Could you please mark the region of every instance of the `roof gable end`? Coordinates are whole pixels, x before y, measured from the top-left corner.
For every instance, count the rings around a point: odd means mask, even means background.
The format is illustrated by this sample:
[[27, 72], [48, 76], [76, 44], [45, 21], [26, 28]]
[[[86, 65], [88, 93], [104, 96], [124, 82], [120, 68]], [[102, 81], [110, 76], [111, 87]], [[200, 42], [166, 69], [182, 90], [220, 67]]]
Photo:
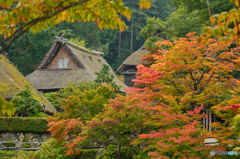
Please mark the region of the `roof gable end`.
[[75, 56], [75, 55], [69, 47], [69, 46], [78, 50], [84, 53], [94, 56], [100, 56], [104, 53], [92, 50], [93, 51], [91, 51], [83, 47], [79, 46], [76, 44], [70, 42], [66, 39], [61, 37], [57, 37], [56, 35], [56, 38], [53, 45], [52, 45], [51, 49], [50, 49], [40, 65], [39, 65], [38, 69], [46, 69], [49, 64], [50, 64], [54, 57], [58, 54], [59, 50], [61, 47], [71, 56], [73, 60], [80, 68], [84, 68], [85, 70], [85, 67], [79, 58]]

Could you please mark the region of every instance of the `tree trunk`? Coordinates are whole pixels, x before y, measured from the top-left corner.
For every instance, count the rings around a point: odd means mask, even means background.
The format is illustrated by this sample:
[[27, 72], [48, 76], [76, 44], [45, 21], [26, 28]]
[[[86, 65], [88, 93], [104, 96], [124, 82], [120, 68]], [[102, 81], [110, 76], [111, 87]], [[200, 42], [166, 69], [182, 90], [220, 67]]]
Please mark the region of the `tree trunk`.
[[[119, 51], [118, 56], [120, 56], [121, 50], [121, 30], [119, 33]], [[120, 13], [120, 19], [122, 19], [122, 15]]]
[[120, 159], [121, 157], [120, 151], [121, 149], [120, 141], [118, 139], [118, 150], [117, 154], [116, 159]]
[[[210, 6], [209, 7], [210, 3], [209, 0], [207, 0], [208, 9], [210, 17], [212, 16]], [[213, 22], [212, 21], [211, 24], [213, 28], [214, 26]]]
[[[133, 24], [134, 22], [133, 17], [133, 13], [132, 11], [132, 16], [131, 29], [131, 53], [132, 55], [133, 45]], [[134, 0], [133, 0], [133, 3], [132, 4], [134, 10]]]
[[195, 101], [193, 102], [191, 102], [190, 105], [189, 111], [193, 111], [195, 107], [196, 109], [197, 105], [197, 102]]

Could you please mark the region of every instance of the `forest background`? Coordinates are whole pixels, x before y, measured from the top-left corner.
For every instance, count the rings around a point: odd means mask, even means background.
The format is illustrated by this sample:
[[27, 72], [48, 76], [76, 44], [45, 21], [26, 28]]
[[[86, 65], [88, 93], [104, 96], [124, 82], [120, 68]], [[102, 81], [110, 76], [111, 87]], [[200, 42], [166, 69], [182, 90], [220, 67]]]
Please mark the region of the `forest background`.
[[[123, 0], [124, 4], [132, 10], [132, 19], [129, 20], [123, 16], [122, 17], [128, 27], [123, 33], [118, 30], [105, 29], [99, 30], [96, 22], [77, 22], [69, 23], [64, 21], [53, 27], [49, 27], [34, 34], [30, 31], [19, 38], [6, 50], [9, 58], [23, 75], [26, 76], [35, 70], [41, 62], [50, 48], [56, 36], [60, 36], [65, 32], [64, 38], [71, 40], [73, 42], [78, 43], [90, 49], [104, 52], [104, 57], [115, 71], [128, 56], [142, 46], [146, 40], [147, 46], [154, 47], [154, 42], [159, 40], [159, 34], [169, 39], [174, 39], [185, 36], [189, 32], [197, 32], [198, 36], [200, 34], [204, 26], [210, 25], [209, 18], [209, 13], [207, 1], [196, 0], [192, 1], [180, 0], [175, 0], [171, 1], [167, 0], [151, 0], [152, 5], [149, 10], [139, 9], [139, 0]], [[229, 11], [233, 6], [228, 0], [214, 0], [216, 1], [211, 1], [209, 6], [211, 10], [212, 15], [225, 11]], [[2, 46], [4, 47], [9, 43], [5, 42]], [[1, 37], [2, 40], [5, 37]]]

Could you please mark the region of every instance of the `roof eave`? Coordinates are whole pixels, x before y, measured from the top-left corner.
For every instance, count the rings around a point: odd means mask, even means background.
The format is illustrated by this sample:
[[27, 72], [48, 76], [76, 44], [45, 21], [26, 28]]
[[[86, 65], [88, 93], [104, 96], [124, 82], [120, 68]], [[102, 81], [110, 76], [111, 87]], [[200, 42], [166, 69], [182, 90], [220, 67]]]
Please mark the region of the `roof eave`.
[[136, 72], [122, 72], [121, 75], [127, 75], [136, 74]]
[[121, 74], [123, 70], [129, 66], [138, 66], [134, 64], [133, 65], [129, 64], [123, 64], [117, 69], [117, 73], [118, 72]]

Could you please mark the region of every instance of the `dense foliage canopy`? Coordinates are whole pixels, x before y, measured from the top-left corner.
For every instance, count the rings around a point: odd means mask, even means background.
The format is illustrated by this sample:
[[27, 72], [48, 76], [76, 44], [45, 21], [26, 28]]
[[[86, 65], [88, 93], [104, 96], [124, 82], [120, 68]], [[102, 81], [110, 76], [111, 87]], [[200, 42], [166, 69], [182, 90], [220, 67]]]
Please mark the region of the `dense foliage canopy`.
[[[106, 147], [111, 144], [115, 144], [118, 150], [116, 157], [117, 159], [121, 158], [121, 147], [146, 143], [142, 150], [148, 153], [151, 158], [210, 158], [210, 150], [221, 151], [226, 150], [231, 151], [239, 149], [239, 142], [237, 136], [239, 132], [239, 87], [240, 81], [233, 77], [234, 72], [238, 71], [240, 58], [239, 54], [238, 35], [224, 41], [215, 37], [213, 38], [207, 37], [213, 33], [208, 30], [204, 37], [196, 36], [196, 33], [191, 33], [168, 40], [158, 42], [150, 54], [143, 58], [151, 63], [138, 66], [137, 80], [135, 80], [136, 88], [130, 88], [130, 92], [125, 96], [119, 96], [104, 105], [103, 111], [93, 116], [90, 120], [86, 121], [86, 125], [78, 125], [81, 130], [76, 137], [64, 147], [68, 149], [66, 155], [71, 155], [79, 152], [75, 146], [96, 143], [100, 144]], [[217, 119], [209, 125], [212, 131], [208, 132], [202, 128], [202, 119], [208, 118], [204, 113], [206, 110], [214, 113]], [[214, 137], [220, 145], [213, 146], [205, 145], [204, 140], [210, 137]], [[233, 18], [232, 14], [226, 14], [225, 20]], [[54, 129], [51, 125], [51, 130], [55, 134], [62, 131]], [[71, 119], [72, 125], [77, 124], [79, 120]], [[216, 28], [221, 28], [222, 23], [218, 23]], [[51, 122], [50, 125], [58, 124], [59, 122]], [[67, 135], [62, 133], [58, 138]], [[73, 132], [77, 127], [72, 127]], [[220, 156], [215, 156], [212, 158], [217, 158]]]
[[[147, 24], [141, 31], [142, 36], [147, 39], [146, 44], [151, 53], [141, 59], [149, 62], [137, 66], [138, 71], [134, 89], [129, 87], [129, 92], [125, 95], [118, 95], [114, 98], [114, 89], [109, 85], [102, 85], [102, 83], [111, 83], [112, 76], [107, 74], [108, 68], [104, 66], [103, 70], [97, 74], [98, 87], [93, 86], [88, 82], [83, 85], [71, 87], [69, 91], [62, 91], [63, 102], [59, 103], [64, 111], [48, 118], [51, 134], [56, 140], [65, 156], [80, 154], [82, 146], [104, 146], [104, 152], [97, 157], [107, 158], [111, 156], [120, 159], [123, 151], [126, 147], [131, 151], [125, 158], [192, 158], [210, 158], [210, 151], [239, 151], [240, 109], [240, 82], [235, 75], [240, 65], [239, 26], [239, 0], [234, 0], [232, 5], [228, 0], [212, 2], [208, 0], [202, 1], [173, 0], [173, 4], [177, 5], [176, 11], [171, 14], [168, 18], [164, 16], [171, 10], [171, 2], [161, 1], [152, 1], [152, 9], [139, 13], [134, 6], [134, 1], [125, 2], [126, 5], [132, 5], [133, 17], [131, 24], [131, 36], [127, 39], [133, 39], [132, 28], [138, 28], [134, 24], [142, 24], [139, 17], [149, 17], [149, 15], [158, 15], [147, 20]], [[121, 40], [125, 33], [120, 32], [118, 38], [115, 57], [123, 58], [122, 52], [126, 49], [122, 47], [131, 48], [127, 51], [132, 52], [132, 40]], [[111, 45], [109, 39], [117, 39], [117, 32], [106, 30], [100, 32], [100, 44], [104, 44], [102, 48], [109, 49]], [[164, 14], [159, 15], [153, 8], [163, 3], [166, 7]], [[83, 37], [78, 38], [72, 37], [75, 42], [88, 47], [89, 42]], [[211, 146], [204, 143], [206, 138], [215, 138], [218, 144]], [[142, 8], [143, 2], [146, 8], [150, 7], [150, 2], [141, 0], [138, 7]], [[126, 26], [131, 22], [116, 14], [117, 19], [125, 21]], [[69, 29], [66, 34], [70, 39], [73, 34]], [[210, 125], [209, 132], [204, 128], [204, 124]], [[109, 10], [118, 9], [119, 5], [114, 7], [110, 5]], [[127, 13], [120, 11], [128, 17], [129, 9], [124, 8]], [[53, 141], [43, 146], [55, 145]], [[96, 21], [101, 30], [101, 21]], [[134, 150], [137, 146], [143, 153]], [[63, 25], [71, 25], [65, 22], [55, 27]], [[212, 119], [204, 112], [210, 112]], [[112, 23], [121, 29], [120, 24]], [[89, 23], [80, 25], [90, 27]], [[111, 25], [109, 20], [104, 26]], [[209, 123], [204, 123], [205, 119], [209, 119]], [[91, 22], [92, 26], [96, 27], [96, 23]], [[61, 12], [66, 21], [65, 13]], [[107, 6], [107, 1], [101, 5]], [[53, 102], [59, 102], [57, 97]], [[60, 144], [66, 139], [66, 144]], [[109, 53], [106, 58], [111, 59]], [[109, 19], [108, 15], [102, 18]], [[72, 23], [77, 26], [81, 23]], [[217, 155], [211, 158], [220, 158]], [[231, 157], [239, 158], [239, 155]], [[93, 6], [97, 5], [94, 0]], [[49, 155], [46, 151], [42, 153]], [[123, 2], [117, 0], [113, 2]], [[84, 17], [88, 21], [88, 16]], [[191, 33], [188, 31], [196, 31]]]

